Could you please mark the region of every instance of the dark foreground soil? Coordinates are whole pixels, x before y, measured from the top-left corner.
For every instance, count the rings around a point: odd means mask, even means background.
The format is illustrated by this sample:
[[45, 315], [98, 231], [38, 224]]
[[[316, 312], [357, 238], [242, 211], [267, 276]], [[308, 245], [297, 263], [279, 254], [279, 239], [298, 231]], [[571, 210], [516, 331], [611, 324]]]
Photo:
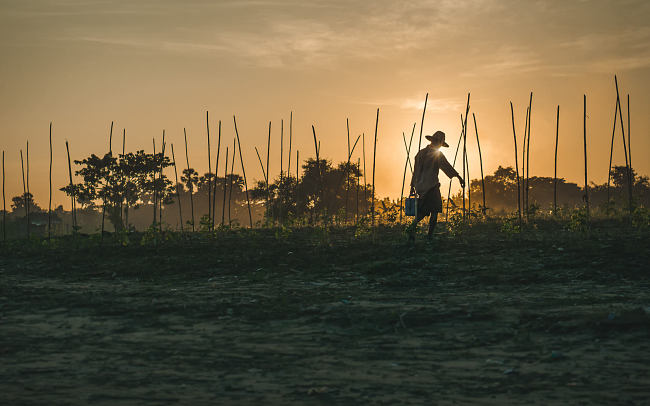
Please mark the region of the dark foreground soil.
[[588, 234], [552, 230], [507, 234], [492, 230], [473, 230], [461, 236], [439, 235], [434, 244], [420, 242], [410, 250], [395, 230], [378, 231], [376, 236], [306, 231], [231, 232], [208, 238], [124, 247], [77, 238], [58, 241], [51, 247], [36, 243], [14, 243], [1, 249], [0, 263], [0, 405], [31, 405], [378, 404], [650, 404], [650, 255], [648, 231], [614, 229]]

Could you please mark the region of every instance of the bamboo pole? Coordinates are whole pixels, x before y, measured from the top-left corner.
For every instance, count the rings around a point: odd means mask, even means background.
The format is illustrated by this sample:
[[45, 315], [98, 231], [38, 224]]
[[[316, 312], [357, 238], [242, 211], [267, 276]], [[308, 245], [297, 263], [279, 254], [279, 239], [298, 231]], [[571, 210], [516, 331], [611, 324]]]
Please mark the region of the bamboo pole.
[[630, 167], [628, 159], [628, 155], [625, 137], [625, 128], [624, 130], [622, 111], [618, 85], [617, 78], [615, 74], [615, 82], [617, 97], [618, 105], [618, 109], [622, 134], [624, 154], [625, 158], [626, 165], [626, 169], [628, 173], [628, 192], [630, 197], [629, 202], [629, 212], [631, 216], [632, 210], [632, 206], [631, 195], [632, 195], [630, 179]]
[[209, 179], [212, 173], [211, 172], [211, 162], [210, 139], [209, 118], [209, 111], [206, 111], [206, 123], [207, 135], [208, 169], [208, 223], [211, 224], [212, 214], [212, 204], [211, 199], [212, 195], [211, 191], [212, 187], [212, 181], [213, 180]]
[[[410, 155], [409, 157], [408, 155], [406, 163], [408, 167], [411, 171], [412, 174], [414, 170], [412, 164], [410, 160]], [[410, 149], [406, 141], [405, 134], [403, 131], [403, 142], [405, 149], [405, 151], [409, 152]]]
[[530, 138], [532, 122], [532, 104], [533, 92], [530, 93], [529, 107], [528, 130], [527, 138], [526, 161], [526, 178], [525, 191], [526, 213], [526, 220], [529, 221], [529, 193], [530, 167], [529, 163], [530, 151]]
[[[359, 190], [360, 176], [357, 176], [356, 200], [356, 209], [355, 220], [355, 224], [358, 224], [359, 214]], [[361, 160], [362, 159], [358, 158], [358, 165], [359, 169], [361, 165]]]
[[585, 195], [586, 211], [587, 221], [589, 221], [589, 188], [588, 184], [587, 163], [587, 154], [586, 131], [586, 95], [584, 95], [583, 102], [584, 109], [583, 119], [583, 123], [584, 157], [584, 164], [585, 186]]
[[213, 194], [212, 199], [212, 218], [211, 229], [214, 230], [216, 214], [216, 193], [217, 187], [218, 171], [218, 167], [220, 156], [221, 132], [221, 120], [219, 120], [218, 125], [218, 143], [217, 156], [215, 166], [214, 181], [214, 185], [212, 189]]
[[188, 150], [188, 146], [187, 139], [186, 130], [184, 127], [184, 135], [185, 147], [187, 167], [188, 177], [189, 188], [191, 208], [191, 217], [192, 231], [195, 232], [195, 218], [194, 214], [193, 195], [193, 185], [191, 177]]
[[267, 182], [267, 176], [258, 150], [257, 147], [254, 147], [254, 148], [256, 152], [261, 169], [263, 173], [263, 178], [266, 185]]
[[555, 149], [554, 160], [554, 199], [553, 214], [556, 215], [557, 211], [557, 154], [558, 150], [559, 132], [560, 107], [558, 104], [557, 108], [556, 131]]
[[[235, 116], [233, 115], [234, 126], [236, 134], [239, 153], [244, 181], [245, 190], [249, 214], [250, 228], [254, 227], [253, 226], [252, 219], [252, 215], [249, 196], [246, 177], [244, 164], [243, 162], [243, 158], [241, 150], [240, 139], [238, 133]], [[270, 124], [269, 127], [270, 130]]]
[[[120, 220], [122, 224], [122, 226], [126, 229], [128, 229], [128, 224], [126, 224], [125, 224], [123, 215], [124, 209], [124, 203], [125, 197], [124, 194], [121, 198], [120, 205]], [[122, 159], [124, 160], [125, 154], [125, 147], [126, 131], [124, 127], [123, 132], [122, 155]], [[127, 206], [127, 211], [128, 209], [128, 204]], [[127, 218], [127, 223], [128, 223], [128, 219]]]
[[[156, 172], [154, 169], [153, 174], [153, 220], [152, 225], [155, 229], [155, 227], [157, 220], [156, 205], [157, 207], [157, 192], [155, 184], [156, 176]], [[156, 152], [155, 138], [152, 138], [153, 146], [153, 152], [154, 162], [155, 164]]]
[[[481, 183], [483, 203], [483, 207], [482, 211], [484, 216], [486, 215], [486, 196], [484, 178], [482, 159], [482, 156], [477, 125], [475, 115], [473, 112], [473, 119], [475, 128], [475, 132], [476, 136], [480, 163], [481, 179]], [[470, 184], [471, 187], [471, 181]]]
[[2, 185], [3, 207], [3, 241], [7, 242], [6, 241], [6, 206], [5, 183], [5, 152], [3, 149], [2, 154]]
[[364, 187], [363, 192], [364, 190], [364, 206], [366, 206], [366, 212], [368, 208], [367, 205], [367, 187], [366, 164], [365, 143], [365, 133], [362, 133], [363, 161], [363, 169]]
[[[224, 226], [225, 218], [226, 196], [227, 198], [227, 189], [226, 185], [227, 185], [226, 181], [228, 176], [228, 161], [229, 153], [227, 145], [226, 147], [226, 152], [225, 154], [226, 158], [224, 172], [224, 186], [223, 191], [224, 191], [223, 195], [222, 214], [221, 224], [222, 228]], [[215, 172], [217, 171], [216, 169]]]
[[423, 133], [423, 126], [426, 110], [427, 103], [428, 99], [428, 93], [426, 93], [422, 116], [421, 123], [419, 138], [418, 147], [418, 153], [421, 148], [422, 137]]
[[630, 213], [632, 212], [633, 206], [633, 196], [634, 178], [634, 174], [632, 165], [631, 148], [631, 139], [630, 110], [630, 105], [629, 94], [627, 94], [627, 114], [628, 136], [628, 144], [629, 170], [628, 180], [629, 184], [628, 186], [629, 194], [629, 203]]
[[[103, 197], [102, 198], [102, 211], [101, 234], [101, 241], [103, 242], [104, 237], [105, 223], [106, 200], [105, 196]], [[112, 157], [112, 135], [114, 123], [112, 120], [111, 123], [109, 134], [109, 156]], [[155, 204], [154, 206], [154, 223], [155, 221]]]
[[164, 201], [164, 194], [165, 190], [164, 183], [164, 176], [163, 172], [164, 168], [164, 162], [166, 145], [165, 136], [165, 131], [163, 128], [162, 139], [162, 145], [161, 149], [162, 155], [161, 159], [160, 174], [161, 192], [162, 194], [159, 199], [159, 206], [158, 210], [159, 218], [159, 230], [162, 234], [162, 213]]
[[619, 100], [617, 98], [615, 105], [613, 128], [611, 141], [610, 148], [610, 155], [608, 172], [607, 189], [607, 214], [609, 214], [610, 208], [610, 190], [611, 174], [611, 170], [613, 157], [614, 139], [615, 141], [616, 126], [618, 115]]
[[21, 162], [22, 177], [23, 189], [23, 198], [25, 209], [25, 217], [27, 221], [26, 226], [26, 230], [28, 238], [29, 238], [29, 221], [28, 200], [28, 196], [25, 181], [25, 172], [24, 165], [23, 154], [22, 150], [20, 150]]
[[[412, 129], [412, 132], [408, 146], [406, 150], [406, 160], [404, 169], [403, 174], [403, 179], [400, 197], [400, 223], [402, 219], [404, 209], [403, 198], [405, 183], [405, 179], [408, 166], [410, 163], [410, 152], [416, 124], [415, 122]], [[405, 136], [403, 132], [404, 142], [405, 140]]]
[[[466, 172], [467, 155], [466, 154], [466, 138], [467, 132], [465, 123], [463, 123], [463, 150], [461, 155], [462, 169], [462, 176], [464, 180], [467, 179]], [[462, 213], [463, 221], [467, 220], [466, 219], [466, 206], [465, 189], [465, 185], [461, 185], [462, 191]], [[467, 115], [466, 113], [465, 117], [466, 119]]]
[[74, 186], [71, 168], [71, 163], [68, 140], [65, 141], [66, 145], [67, 157], [69, 173], [69, 178], [71, 190], [71, 207], [72, 217], [73, 229], [73, 233], [76, 233], [77, 223], [76, 217], [75, 196]]
[[281, 195], [283, 179], [283, 119], [281, 119], [280, 150], [280, 181], [277, 189], [278, 193], [278, 199], [280, 203], [280, 208], [277, 214], [279, 223], [282, 223], [282, 195]]
[[522, 184], [522, 192], [521, 197], [522, 201], [523, 213], [527, 212], [526, 211], [525, 204], [525, 185], [526, 161], [525, 156], [526, 158], [527, 137], [528, 129], [528, 125], [530, 110], [531, 109], [527, 108], [526, 113], [526, 121], [524, 131], [522, 153], [521, 159], [522, 161], [522, 176], [521, 180]]
[[[467, 180], [466, 184], [467, 188], [468, 211], [468, 216], [467, 218], [468, 224], [471, 220], [471, 192], [470, 188], [471, 182], [471, 176], [469, 170], [469, 166], [468, 155], [469, 155], [466, 150], [465, 156], [465, 160]], [[465, 136], [466, 139], [467, 135], [468, 131], [466, 131]]]
[[[30, 180], [29, 149], [29, 143], [27, 140], [26, 145], [26, 178], [27, 196], [29, 196], [29, 202], [33, 204], [34, 200], [32, 195], [30, 191], [30, 184], [29, 180]], [[29, 203], [27, 207], [27, 229], [28, 239], [31, 235], [31, 222], [30, 218], [31, 210]]]
[[230, 228], [232, 225], [231, 210], [232, 190], [233, 188], [234, 166], [236, 151], [236, 140], [233, 136], [233, 154], [231, 162], [231, 172], [229, 186], [228, 208], [228, 212], [229, 226]]
[[[461, 112], [460, 116], [461, 124], [461, 134], [458, 141], [457, 146], [452, 165], [453, 168], [455, 165], [460, 147], [461, 142], [463, 139], [465, 130], [463, 116]], [[453, 178], [451, 178], [449, 184], [447, 201], [445, 217], [445, 222], [449, 221], [448, 220], [449, 206], [450, 206], [451, 188], [453, 182]]]
[[345, 169], [346, 175], [346, 187], [345, 202], [345, 206], [344, 204], [345, 209], [344, 214], [345, 212], [344, 224], [347, 224], [348, 216], [348, 208], [349, 192], [349, 188], [350, 184], [349, 179], [350, 155], [351, 155], [350, 146], [349, 118], [346, 118], [347, 138], [347, 152], [346, 171]]
[[292, 110], [290, 113], [289, 138], [289, 145], [288, 162], [287, 177], [290, 177], [291, 162], [292, 144]]
[[267, 148], [266, 171], [266, 177], [265, 175], [266, 183], [266, 196], [267, 194], [266, 203], [266, 213], [267, 221], [271, 221], [270, 194], [270, 181], [269, 183], [270, 173], [269, 163], [270, 161], [270, 153], [271, 131], [271, 126], [273, 122], [269, 121], [268, 137], [267, 142]]
[[49, 170], [49, 193], [48, 216], [48, 240], [52, 239], [51, 238], [51, 229], [52, 197], [52, 163], [53, 159], [52, 138], [52, 122], [50, 122], [49, 133], [49, 149], [50, 153]]
[[522, 225], [521, 198], [521, 189], [519, 173], [519, 169], [517, 157], [517, 141], [515, 124], [514, 113], [514, 109], [511, 101], [510, 103], [511, 109], [512, 122], [515, 153], [515, 166], [516, 170], [517, 192], [518, 212], [519, 224], [521, 229]]
[[[320, 144], [316, 137], [315, 128], [312, 124], [312, 130], [315, 149], [316, 157], [316, 162], [319, 178], [319, 203], [323, 203], [323, 186], [321, 169], [319, 152], [320, 148]], [[325, 214], [327, 217], [327, 210], [325, 210]]]
[[375, 178], [376, 156], [377, 136], [378, 128], [379, 108], [377, 109], [376, 122], [373, 150], [374, 150], [373, 155], [373, 164], [372, 187], [372, 225], [374, 228], [375, 222], [375, 200], [376, 196], [375, 185]]
[[172, 159], [174, 168], [176, 192], [178, 205], [179, 209], [179, 217], [181, 232], [182, 234], [184, 231], [182, 215], [182, 210], [178, 178], [177, 171], [177, 167], [175, 159], [174, 147], [172, 142], [171, 146], [172, 154]]
[[467, 158], [466, 148], [467, 126], [467, 121], [470, 108], [470, 94], [468, 91], [468, 96], [467, 100], [466, 109], [463, 125], [463, 158], [462, 156], [463, 164], [463, 179], [464, 181], [462, 187], [463, 209], [463, 220], [465, 220], [466, 213], [465, 210], [465, 185], [469, 185], [469, 182], [465, 182], [466, 178], [465, 174], [465, 170]]

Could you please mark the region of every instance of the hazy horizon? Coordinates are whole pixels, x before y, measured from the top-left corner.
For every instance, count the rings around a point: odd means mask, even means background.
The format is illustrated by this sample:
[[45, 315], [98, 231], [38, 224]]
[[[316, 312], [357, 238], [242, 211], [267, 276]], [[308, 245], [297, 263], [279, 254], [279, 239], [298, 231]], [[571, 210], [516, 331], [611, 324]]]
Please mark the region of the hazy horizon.
[[[618, 75], [627, 133], [627, 97], [630, 93], [633, 166], [638, 173], [648, 175], [650, 82], [650, 3], [641, 0], [556, 2], [476, 1], [347, 2], [262, 1], [214, 2], [204, 1], [72, 1], [37, 0], [28, 2], [0, 1], [0, 46], [4, 57], [0, 69], [0, 150], [6, 151], [6, 200], [22, 193], [20, 151], [30, 141], [30, 189], [40, 206], [47, 206], [49, 157], [48, 126], [53, 121], [54, 159], [53, 172], [54, 206], [70, 202], [58, 189], [68, 183], [65, 140], [69, 140], [72, 160], [107, 152], [110, 123], [114, 120], [113, 149], [121, 152], [122, 129], [126, 128], [126, 150], [152, 149], [152, 137], [159, 147], [163, 128], [168, 142], [175, 144], [177, 161], [183, 148], [183, 127], [187, 128], [192, 166], [201, 174], [207, 171], [205, 115], [209, 110], [213, 172], [216, 153], [218, 119], [222, 121], [222, 151], [218, 173], [223, 174], [223, 147], [232, 145], [234, 133], [232, 116], [236, 115], [249, 186], [262, 177], [254, 147], [265, 153], [268, 122], [272, 121], [272, 174], [279, 175], [280, 120], [284, 118], [285, 168], [287, 164], [289, 113], [293, 111], [293, 151], [291, 172], [295, 174], [295, 151], [299, 149], [301, 162], [315, 155], [310, 125], [314, 124], [322, 146], [321, 155], [336, 162], [346, 160], [346, 121], [349, 117], [351, 140], [366, 132], [366, 156], [370, 173], [376, 109], [380, 109], [377, 151], [377, 196], [399, 197], [405, 158], [402, 131], [409, 137], [413, 123], [417, 122], [412, 157], [416, 153], [424, 95], [430, 93], [423, 134], [444, 130], [451, 148], [444, 151], [451, 162], [460, 131], [460, 113], [464, 114], [467, 92], [471, 92], [471, 112], [476, 114], [486, 176], [500, 166], [515, 166], [509, 101], [514, 103], [519, 151], [529, 94], [533, 92], [530, 176], [553, 176], [556, 108], [561, 105], [558, 176], [583, 185], [583, 94], [587, 94], [587, 130], [589, 181], [606, 182], [615, 99], [614, 74]], [[480, 177], [473, 123], [469, 117], [470, 177]], [[614, 149], [614, 164], [625, 164], [619, 132]], [[353, 160], [362, 151], [359, 142]]]

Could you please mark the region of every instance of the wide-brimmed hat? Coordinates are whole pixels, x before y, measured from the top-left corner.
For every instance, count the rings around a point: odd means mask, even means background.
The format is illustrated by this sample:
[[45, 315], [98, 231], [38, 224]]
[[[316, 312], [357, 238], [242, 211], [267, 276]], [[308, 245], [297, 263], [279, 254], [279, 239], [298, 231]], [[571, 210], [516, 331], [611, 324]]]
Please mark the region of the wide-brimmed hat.
[[441, 131], [437, 131], [432, 135], [426, 135], [425, 138], [430, 141], [437, 143], [444, 147], [449, 147], [449, 146], [445, 141], [445, 133]]

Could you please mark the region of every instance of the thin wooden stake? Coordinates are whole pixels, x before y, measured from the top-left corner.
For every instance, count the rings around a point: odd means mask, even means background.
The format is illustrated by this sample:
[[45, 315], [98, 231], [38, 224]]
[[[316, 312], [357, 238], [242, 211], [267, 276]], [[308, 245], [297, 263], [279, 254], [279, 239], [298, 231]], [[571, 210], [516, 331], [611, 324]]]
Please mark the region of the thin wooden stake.
[[611, 173], [613, 154], [614, 142], [615, 138], [616, 128], [618, 117], [618, 113], [619, 101], [617, 98], [615, 105], [614, 118], [612, 135], [610, 147], [610, 155], [608, 172], [607, 189], [607, 209], [606, 211], [609, 215], [610, 207], [610, 193]]
[[212, 199], [212, 218], [211, 229], [214, 230], [216, 213], [216, 192], [217, 188], [218, 170], [218, 166], [220, 157], [221, 125], [221, 120], [219, 120], [218, 125], [218, 143], [217, 156], [215, 166], [214, 181], [214, 185], [212, 189], [213, 194]]
[[587, 163], [587, 153], [586, 130], [586, 95], [584, 95], [583, 102], [584, 110], [583, 119], [583, 123], [584, 155], [584, 164], [585, 186], [585, 195], [586, 211], [587, 221], [589, 221], [589, 188], [588, 184]]
[[2, 185], [3, 207], [3, 241], [6, 241], [6, 206], [5, 185], [5, 152], [3, 149], [2, 154]]
[[25, 181], [25, 171], [24, 167], [23, 154], [22, 150], [20, 150], [21, 162], [22, 177], [23, 187], [23, 197], [25, 208], [25, 217], [27, 221], [26, 225], [26, 229], [28, 238], [29, 238], [29, 221], [28, 200], [28, 196]]
[[463, 162], [463, 178], [464, 182], [462, 186], [463, 210], [463, 221], [466, 217], [465, 206], [465, 185], [469, 185], [469, 180], [464, 178], [466, 178], [465, 174], [465, 170], [467, 161], [466, 140], [467, 134], [467, 122], [468, 116], [470, 109], [470, 94], [468, 91], [468, 96], [467, 100], [466, 109], [463, 125], [463, 154], [462, 158]]
[[[471, 182], [471, 176], [469, 170], [468, 151], [466, 150], [465, 154], [466, 176], [467, 181], [466, 183], [467, 191], [468, 211], [467, 222], [469, 223], [471, 220], [471, 192], [470, 188]], [[468, 131], [466, 131], [465, 136], [466, 139], [467, 135]]]
[[526, 150], [526, 221], [528, 221], [528, 217], [530, 209], [530, 205], [528, 203], [528, 192], [530, 189], [529, 185], [530, 181], [530, 131], [531, 125], [533, 118], [533, 92], [530, 92], [530, 100], [528, 103], [528, 147]]
[[[473, 112], [473, 119], [475, 128], [475, 132], [476, 136], [480, 162], [481, 180], [482, 191], [483, 205], [483, 214], [485, 217], [487, 208], [486, 207], [486, 196], [484, 179], [482, 159], [482, 156], [477, 125], [475, 115]], [[470, 185], [471, 187], [471, 182]]]
[[165, 131], [163, 128], [162, 139], [162, 153], [160, 171], [160, 182], [162, 187], [161, 191], [161, 195], [159, 198], [159, 205], [158, 209], [159, 219], [159, 230], [162, 234], [162, 213], [164, 201], [164, 190], [165, 192], [164, 183], [164, 172], [163, 174], [164, 166], [164, 162], [166, 145], [165, 136]]
[[73, 229], [73, 233], [76, 233], [77, 224], [76, 217], [75, 193], [73, 180], [71, 168], [71, 162], [68, 142], [66, 139], [66, 145], [67, 157], [69, 172], [69, 178], [71, 190], [71, 207], [72, 217]]
[[628, 178], [629, 186], [628, 184], [629, 196], [629, 204], [630, 212], [632, 212], [633, 206], [633, 196], [634, 178], [634, 174], [632, 165], [631, 146], [631, 141], [630, 136], [631, 138], [630, 111], [630, 101], [629, 94], [627, 94], [627, 110], [628, 140], [628, 144], [629, 170]]
[[418, 147], [418, 153], [421, 148], [422, 137], [423, 133], [423, 126], [426, 110], [427, 103], [428, 99], [428, 93], [426, 93], [422, 116], [421, 123], [419, 138]]
[[283, 174], [283, 119], [281, 119], [281, 128], [280, 147], [280, 184], [282, 184]]
[[231, 208], [232, 193], [233, 185], [234, 171], [234, 167], [236, 151], [236, 140], [233, 136], [233, 150], [232, 148], [233, 153], [231, 162], [231, 166], [229, 188], [228, 207], [228, 211], [229, 227], [232, 227]]
[[631, 170], [630, 172], [630, 167], [628, 159], [628, 153], [626, 144], [625, 133], [625, 129], [624, 129], [621, 103], [620, 99], [617, 78], [615, 74], [615, 82], [617, 97], [618, 105], [618, 109], [622, 134], [624, 154], [625, 158], [626, 165], [626, 169], [628, 173], [628, 192], [630, 197], [629, 204], [629, 212], [631, 216], [632, 211], [632, 207], [631, 194], [632, 196], [631, 187], [631, 183], [629, 182], [630, 176]]
[[[102, 199], [102, 212], [101, 233], [101, 241], [103, 242], [104, 237], [105, 223], [105, 222], [106, 200], [104, 196]], [[114, 122], [112, 121], [111, 120], [111, 125], [109, 133], [109, 154], [112, 158], [112, 135]], [[155, 221], [155, 204], [154, 206], [154, 223]]]
[[261, 169], [263, 173], [263, 176], [265, 184], [267, 183], [267, 176], [258, 150], [257, 147], [254, 147], [254, 148], [256, 152]]
[[292, 144], [292, 110], [290, 113], [289, 138], [289, 147], [288, 162], [287, 177], [290, 177], [291, 162]]
[[364, 187], [363, 192], [364, 190], [364, 205], [367, 213], [368, 210], [367, 201], [367, 183], [366, 168], [366, 164], [365, 143], [365, 133], [362, 133], [362, 141], [363, 163], [363, 169]]
[[53, 159], [52, 136], [52, 122], [50, 122], [49, 133], [50, 160], [49, 165], [49, 193], [48, 216], [48, 240], [52, 239], [51, 238], [51, 219], [52, 207], [51, 209], [52, 203], [52, 163]]
[[269, 120], [269, 126], [267, 144], [266, 174], [265, 176], [266, 182], [266, 192], [267, 196], [266, 201], [266, 211], [267, 221], [271, 220], [270, 196], [270, 171], [269, 167], [270, 157], [271, 129], [272, 122]]
[[177, 167], [175, 159], [174, 147], [172, 142], [171, 146], [172, 154], [173, 167], [174, 166], [175, 181], [177, 200], [179, 208], [179, 217], [181, 232], [182, 234], [184, 231], [182, 215], [182, 210], [178, 178], [177, 171]]
[[193, 195], [193, 185], [191, 176], [189, 159], [188, 150], [188, 146], [187, 139], [186, 130], [184, 127], [184, 135], [185, 147], [187, 167], [189, 188], [191, 208], [192, 228], [193, 233], [195, 230], [195, 218], [194, 214]]
[[556, 131], [555, 147], [554, 162], [554, 199], [553, 214], [556, 215], [557, 211], [557, 154], [558, 150], [559, 132], [560, 107], [558, 104], [557, 108]]
[[373, 164], [372, 187], [372, 214], [371, 223], [374, 228], [375, 222], [375, 200], [376, 196], [375, 187], [375, 178], [376, 156], [377, 136], [378, 128], [379, 108], [377, 108], [376, 123], [373, 150], [374, 148], [373, 157]]
[[[156, 176], [156, 171], [153, 171], [153, 220], [152, 225], [155, 229], [155, 225], [157, 221], [157, 215], [156, 210], [158, 198], [157, 197], [157, 191], [155, 186]], [[155, 138], [152, 138], [153, 144], [153, 153], [154, 161], [155, 163], [156, 151]]]
[[345, 216], [344, 220], [344, 224], [346, 224], [348, 219], [348, 210], [349, 190], [350, 184], [349, 179], [350, 157], [351, 153], [350, 148], [350, 141], [349, 122], [349, 118], [346, 118], [347, 138], [347, 150], [346, 175], [346, 189], [344, 210]]
[[[358, 224], [359, 214], [359, 194], [360, 180], [360, 176], [357, 176], [356, 200], [356, 209], [355, 220], [355, 224]], [[361, 160], [362, 159], [358, 158], [358, 165], [359, 169], [361, 165]]]
[[225, 152], [226, 157], [224, 171], [224, 185], [223, 192], [224, 190], [223, 196], [222, 215], [221, 224], [222, 228], [224, 226], [225, 218], [226, 196], [227, 198], [227, 189], [226, 185], [227, 185], [226, 181], [228, 176], [228, 163], [229, 153], [227, 145], [226, 147], [226, 154]]
[[[322, 205], [323, 199], [323, 186], [321, 170], [320, 163], [319, 150], [320, 150], [315, 131], [314, 125], [312, 125], [312, 130], [315, 148], [317, 168], [319, 176], [319, 203], [321, 203]], [[327, 209], [325, 214], [326, 216], [327, 214]]]
[[526, 154], [527, 140], [528, 126], [528, 122], [531, 109], [527, 108], [526, 113], [526, 122], [524, 132], [523, 140], [522, 155], [521, 159], [522, 161], [522, 176], [521, 180], [522, 184], [522, 195], [521, 195], [523, 211], [525, 213], [526, 211], [525, 200], [525, 196], [526, 162], [526, 158], [525, 160]]
[[[125, 197], [124, 194], [121, 198], [120, 205], [120, 221], [123, 227], [128, 230], [128, 224], [126, 224], [125, 223], [123, 215], [124, 213], [124, 203]], [[126, 131], [124, 127], [123, 132], [122, 154], [122, 158], [124, 161], [125, 153], [125, 147]], [[128, 203], [127, 205], [127, 211], [128, 209]], [[128, 223], [128, 217], [127, 219], [127, 223]]]
[[520, 230], [522, 226], [521, 197], [521, 187], [520, 182], [518, 162], [517, 155], [518, 151], [517, 150], [517, 141], [515, 124], [514, 113], [514, 109], [511, 101], [510, 103], [511, 109], [512, 122], [515, 153], [515, 166], [516, 170], [517, 190], [518, 214]]
[[252, 219], [252, 215], [249, 196], [246, 177], [242, 154], [241, 150], [240, 139], [238, 133], [235, 116], [233, 114], [233, 118], [236, 135], [241, 164], [242, 168], [246, 196], [249, 214], [250, 228], [254, 227], [253, 226]]
[[[209, 111], [206, 111], [206, 123], [207, 135], [208, 169], [208, 178], [209, 178], [211, 174], [211, 161], [210, 140], [209, 117]], [[208, 179], [208, 219], [208, 223], [211, 224], [212, 214], [212, 200], [211, 202], [212, 195], [211, 191], [212, 187], [212, 183], [211, 179]]]
[[[410, 163], [410, 152], [415, 129], [416, 123], [413, 124], [412, 133], [409, 142], [408, 146], [406, 149], [406, 156], [405, 165], [403, 173], [403, 179], [400, 197], [400, 223], [402, 220], [404, 208], [403, 199], [405, 183], [405, 180], [407, 169]], [[405, 143], [405, 136], [403, 132], [404, 141]]]
[[[410, 160], [410, 156], [409, 156], [406, 162], [407, 165], [411, 172], [412, 175], [413, 173], [413, 168], [412, 164]], [[405, 136], [405, 134], [403, 131], [403, 143], [406, 151], [408, 152], [410, 148], [409, 147], [407, 144]]]
[[[455, 165], [460, 147], [461, 142], [464, 136], [465, 130], [463, 115], [461, 112], [460, 116], [461, 126], [461, 134], [458, 141], [457, 146], [452, 165], [453, 168]], [[447, 202], [445, 216], [445, 222], [449, 221], [448, 220], [449, 209], [451, 198], [450, 200], [451, 194], [451, 187], [453, 182], [453, 178], [451, 178], [449, 184]]]

